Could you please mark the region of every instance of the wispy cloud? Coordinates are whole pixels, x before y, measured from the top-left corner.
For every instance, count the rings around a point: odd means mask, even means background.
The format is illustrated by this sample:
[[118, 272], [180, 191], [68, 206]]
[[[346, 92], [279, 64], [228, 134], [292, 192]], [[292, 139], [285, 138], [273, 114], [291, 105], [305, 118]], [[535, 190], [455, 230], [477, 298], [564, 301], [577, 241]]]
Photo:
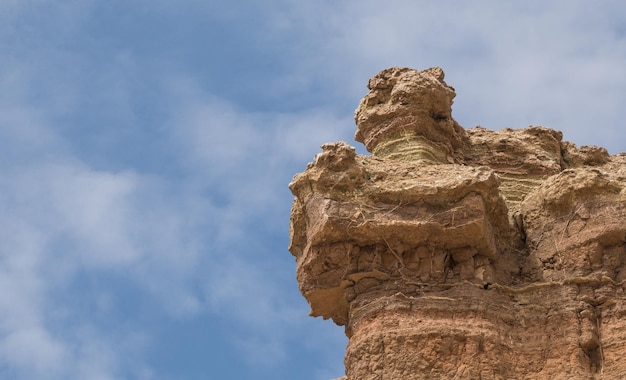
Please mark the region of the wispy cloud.
[[[27, 113], [13, 112], [2, 116], [3, 175], [0, 181], [0, 241], [0, 364], [0, 372], [5, 371], [12, 378], [119, 378], [120, 371], [127, 372], [133, 368], [141, 368], [141, 356], [136, 353], [144, 349], [135, 339], [143, 333], [129, 334], [124, 326], [115, 326], [115, 319], [103, 324], [105, 317], [120, 318], [124, 306], [109, 306], [128, 301], [114, 289], [114, 283], [100, 285], [103, 293], [88, 293], [89, 283], [83, 279], [114, 275], [122, 278], [143, 293], [144, 297], [160, 300], [163, 308], [157, 312], [173, 315], [194, 315], [199, 308], [187, 280], [195, 275], [196, 254], [185, 240], [185, 209], [176, 206], [182, 204], [169, 199], [162, 180], [131, 171], [113, 172], [92, 169], [66, 151], [62, 138], [54, 134], [43, 118], [26, 117]], [[130, 324], [141, 323], [141, 315], [126, 314]], [[12, 147], [23, 147], [28, 153], [24, 158], [17, 148], [13, 153]], [[134, 363], [124, 361], [127, 356], [138, 356], [138, 361]]]
[[[237, 327], [233, 331], [235, 342], [250, 365], [274, 369], [285, 360], [294, 334], [305, 334], [302, 316], [308, 312], [306, 304], [297, 292], [294, 276], [294, 267], [287, 251], [288, 216], [291, 197], [287, 185], [295, 171], [301, 169], [319, 150], [320, 142], [351, 138], [352, 132], [351, 119], [341, 119], [316, 111], [305, 114], [247, 112], [189, 85], [177, 88], [180, 105], [179, 111], [174, 113], [170, 122], [176, 142], [185, 155], [187, 169], [192, 173], [193, 186], [197, 194], [205, 194], [213, 203], [212, 214], [208, 216], [211, 229], [218, 234], [207, 245], [210, 260], [204, 273], [205, 295], [211, 312], [230, 318]], [[273, 243], [267, 241], [267, 234], [281, 237]], [[292, 288], [285, 288], [284, 283], [291, 283]]]
[[[182, 148], [176, 156], [183, 171], [174, 184], [169, 179], [132, 170], [116, 171], [95, 169], [72, 154], [67, 140], [55, 133], [45, 113], [26, 124], [28, 112], [5, 114], [4, 123], [22, 127], [3, 130], [6, 146], [29, 145], [32, 149], [26, 157], [16, 157], [0, 181], [4, 242], [3, 279], [0, 285], [1, 326], [5, 325], [4, 363], [24, 376], [39, 376], [40, 372], [61, 378], [74, 374], [89, 374], [89, 378], [115, 378], [116, 374], [140, 370], [142, 345], [136, 345], [124, 326], [112, 327], [106, 318], [127, 318], [131, 327], [143, 319], [131, 309], [122, 309], [125, 301], [113, 285], [91, 285], [82, 278], [117, 277], [141, 297], [149, 298], [137, 304], [157, 305], [153, 311], [174, 318], [204, 318], [212, 314], [232, 319], [240, 327], [232, 331], [232, 343], [254, 368], [262, 362], [268, 372], [285, 361], [295, 334], [302, 336], [308, 334], [301, 318], [309, 311], [294, 282], [286, 241], [287, 220], [290, 196], [286, 186], [292, 174], [319, 150], [320, 141], [345, 139], [344, 120], [316, 111], [303, 115], [280, 113], [247, 113], [220, 99], [192, 92], [172, 113], [168, 126], [174, 147]], [[33, 367], [19, 354], [35, 343], [39, 350], [29, 357], [38, 363]], [[263, 235], [283, 236], [274, 244], [268, 244]], [[131, 354], [139, 357], [135, 364], [124, 360]], [[146, 330], [142, 339], [153, 339]], [[293, 287], [285, 289], [284, 282], [290, 282]]]
[[[288, 75], [308, 77], [313, 81], [334, 84], [321, 95], [310, 92], [320, 104], [330, 99], [343, 107], [345, 99], [353, 99], [353, 106], [364, 93], [366, 80], [384, 68], [394, 66], [425, 68], [436, 65], [444, 67], [448, 82], [458, 90], [453, 114], [466, 128], [480, 124], [493, 130], [508, 127], [522, 128], [532, 124], [541, 124], [564, 131], [566, 138], [581, 144], [601, 144], [616, 152], [626, 150], [624, 145], [615, 140], [626, 112], [619, 104], [626, 102], [626, 81], [622, 72], [626, 55], [626, 32], [623, 27], [625, 6], [618, 2], [604, 3], [602, 7], [590, 3], [562, 1], [511, 3], [486, 0], [477, 2], [459, 4], [398, 1], [392, 5], [366, 1], [356, 6], [350, 3], [335, 4], [330, 11], [324, 4], [308, 10], [309, 22], [288, 22], [288, 38], [312, 42], [306, 45], [307, 52], [298, 49], [304, 45], [290, 44], [293, 64]], [[284, 18], [291, 20], [300, 20], [302, 7], [285, 7]], [[308, 37], [312, 23], [318, 29]]]
[[[291, 197], [287, 185], [295, 173], [303, 170], [324, 142], [342, 140], [354, 145], [353, 111], [366, 91], [367, 79], [388, 66], [444, 67], [448, 82], [457, 88], [453, 115], [467, 128], [479, 123], [489, 128], [520, 127], [536, 123], [563, 130], [566, 138], [581, 144], [603, 144], [613, 152], [626, 150], [621, 127], [626, 99], [624, 5], [618, 1], [591, 4], [560, 1], [536, 1], [514, 4], [486, 0], [465, 4], [398, 2], [381, 5], [378, 1], [306, 3], [288, 0], [228, 3], [144, 1], [125, 6], [123, 13], [114, 4], [90, 1], [62, 3], [46, 1], [0, 1], [1, 72], [0, 82], [0, 243], [0, 376], [18, 378], [160, 378], [158, 363], [146, 356], [159, 341], [158, 323], [228, 320], [233, 326], [224, 337], [240, 354], [248, 368], [265, 367], [264, 374], [277, 373], [293, 361], [318, 368], [319, 378], [339, 376], [345, 336], [329, 322], [307, 319], [308, 306], [297, 290], [294, 261], [286, 250]], [[318, 365], [298, 356], [304, 353], [324, 360]]]

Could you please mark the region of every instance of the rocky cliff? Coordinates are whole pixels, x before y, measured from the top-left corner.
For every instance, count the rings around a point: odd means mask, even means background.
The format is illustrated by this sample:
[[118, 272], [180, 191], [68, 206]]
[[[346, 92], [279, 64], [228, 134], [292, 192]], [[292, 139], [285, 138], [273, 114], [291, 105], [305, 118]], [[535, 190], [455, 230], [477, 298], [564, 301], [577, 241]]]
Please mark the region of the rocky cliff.
[[341, 142], [322, 145], [323, 151], [288, 185], [295, 196], [292, 209], [290, 250], [297, 260], [297, 277], [301, 292], [311, 305], [311, 315], [327, 318], [344, 327], [349, 340], [345, 357], [346, 379], [539, 379], [626, 379], [626, 241], [626, 154], [610, 155], [599, 147], [580, 147], [562, 140], [561, 132], [536, 126], [520, 130], [463, 129], [450, 115], [455, 90], [445, 83], [440, 67], [421, 71], [405, 68], [386, 69], [369, 81], [369, 90], [356, 111], [356, 140], [364, 143], [371, 156], [356, 155], [354, 148]]

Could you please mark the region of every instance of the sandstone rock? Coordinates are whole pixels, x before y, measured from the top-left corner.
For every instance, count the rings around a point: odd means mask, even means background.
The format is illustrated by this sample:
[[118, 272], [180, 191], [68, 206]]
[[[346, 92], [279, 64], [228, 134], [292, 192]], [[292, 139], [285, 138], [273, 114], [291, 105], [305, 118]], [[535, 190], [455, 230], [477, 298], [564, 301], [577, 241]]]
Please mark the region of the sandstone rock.
[[356, 110], [357, 140], [364, 143], [373, 156], [360, 156], [346, 143], [328, 143], [304, 172], [295, 176], [290, 186], [295, 197], [292, 209], [289, 248], [297, 262], [297, 277], [301, 291], [311, 306], [311, 313], [344, 326], [349, 340], [345, 358], [347, 379], [399, 379], [626, 378], [625, 346], [626, 338], [626, 154], [610, 156], [602, 147], [580, 147], [563, 140], [560, 132], [537, 126], [519, 130], [490, 131], [480, 127], [464, 130], [450, 117], [454, 90], [443, 81], [443, 70], [436, 68], [421, 71], [393, 67], [370, 79], [369, 92]]
[[460, 159], [454, 152], [467, 146], [467, 137], [464, 130], [452, 119], [451, 112], [452, 101], [455, 96], [454, 89], [445, 83], [443, 69], [436, 67], [422, 71], [405, 68], [392, 68], [384, 70], [369, 81], [368, 87], [370, 91], [363, 99], [355, 113], [355, 118], [358, 128], [355, 137], [356, 141], [363, 142], [368, 150], [378, 156], [391, 158], [408, 157], [442, 163], [454, 162], [455, 158]]

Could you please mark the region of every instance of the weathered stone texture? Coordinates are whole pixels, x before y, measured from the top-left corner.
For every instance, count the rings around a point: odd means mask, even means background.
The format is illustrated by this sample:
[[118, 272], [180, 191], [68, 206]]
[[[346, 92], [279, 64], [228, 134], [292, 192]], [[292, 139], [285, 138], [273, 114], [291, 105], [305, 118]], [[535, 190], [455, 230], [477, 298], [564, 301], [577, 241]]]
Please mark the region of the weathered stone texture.
[[362, 156], [344, 142], [327, 144], [303, 173], [296, 175], [289, 187], [295, 196], [291, 217], [291, 253], [296, 257], [299, 288], [311, 306], [311, 315], [328, 318], [345, 327], [349, 341], [345, 358], [347, 379], [474, 379], [569, 378], [606, 379], [626, 378], [626, 294], [626, 154], [610, 156], [602, 147], [578, 147], [562, 140], [561, 132], [535, 126], [520, 130], [491, 131], [480, 127], [465, 130], [450, 116], [454, 89], [446, 84], [440, 67], [421, 71], [391, 67], [369, 81], [369, 91], [354, 114], [358, 127], [356, 137], [374, 155]]

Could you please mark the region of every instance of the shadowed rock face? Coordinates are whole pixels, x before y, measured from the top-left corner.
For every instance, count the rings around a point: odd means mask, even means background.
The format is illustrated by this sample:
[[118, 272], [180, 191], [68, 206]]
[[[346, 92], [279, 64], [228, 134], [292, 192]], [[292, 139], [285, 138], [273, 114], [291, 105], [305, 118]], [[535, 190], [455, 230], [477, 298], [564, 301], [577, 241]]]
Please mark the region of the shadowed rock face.
[[454, 90], [443, 81], [443, 71], [437, 67], [422, 71], [392, 67], [370, 79], [369, 90], [356, 112], [357, 140], [365, 143], [372, 156], [360, 156], [345, 142], [326, 144], [304, 172], [295, 176], [289, 187], [295, 196], [292, 209], [290, 250], [297, 260], [297, 277], [301, 291], [311, 306], [311, 313], [344, 326], [349, 340], [345, 358], [347, 379], [520, 378], [626, 378], [626, 308], [624, 289], [626, 281], [626, 154], [610, 156], [602, 147], [578, 147], [562, 140], [562, 133], [541, 127], [492, 131], [478, 127], [465, 130], [450, 117]]

